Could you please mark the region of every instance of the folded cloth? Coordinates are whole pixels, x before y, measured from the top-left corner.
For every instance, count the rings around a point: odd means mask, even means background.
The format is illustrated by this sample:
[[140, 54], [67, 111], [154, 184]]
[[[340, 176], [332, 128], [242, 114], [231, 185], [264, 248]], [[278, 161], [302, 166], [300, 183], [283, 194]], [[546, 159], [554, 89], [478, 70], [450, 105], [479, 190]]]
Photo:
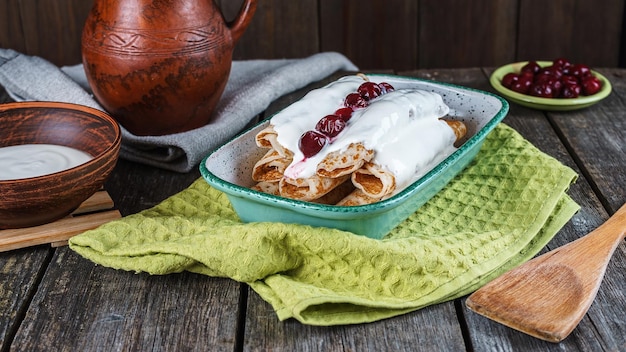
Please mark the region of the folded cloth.
[[369, 322], [401, 314], [468, 294], [505, 271], [533, 257], [580, 208], [565, 192], [577, 176], [574, 171], [538, 150], [507, 125], [499, 124], [487, 138], [475, 160], [439, 193], [380, 241], [338, 230], [280, 223], [241, 223], [226, 196], [199, 179], [188, 188], [150, 209], [114, 221], [69, 239], [70, 248], [94, 262], [113, 268], [153, 274], [165, 274], [186, 271], [227, 278], [247, 283], [275, 309], [279, 319], [295, 318], [305, 324], [328, 325]]
[[[230, 75], [224, 92], [216, 108], [212, 122], [205, 126], [191, 131], [163, 136], [136, 136], [122, 127], [123, 140], [120, 154], [121, 158], [179, 172], [187, 172], [196, 166], [210, 151], [223, 143], [240, 131], [277, 98], [326, 77], [339, 70], [354, 71], [358, 68], [344, 56], [334, 52], [324, 52], [301, 59], [259, 60], [233, 61]], [[28, 56], [9, 49], [0, 49], [0, 83], [11, 97], [18, 101], [28, 100], [57, 101], [80, 104], [104, 110], [91, 95], [82, 65], [60, 68], [39, 57]]]

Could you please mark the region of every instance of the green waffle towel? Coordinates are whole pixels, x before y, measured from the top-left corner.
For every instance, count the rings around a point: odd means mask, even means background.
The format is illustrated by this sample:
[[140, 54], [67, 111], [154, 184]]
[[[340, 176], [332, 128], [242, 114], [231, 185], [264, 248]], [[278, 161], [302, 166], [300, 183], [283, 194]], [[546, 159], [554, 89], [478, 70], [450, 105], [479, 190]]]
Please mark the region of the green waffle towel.
[[165, 274], [187, 271], [245, 282], [275, 309], [279, 319], [295, 318], [303, 323], [315, 325], [353, 324], [374, 321], [402, 314], [468, 294], [504, 272], [535, 256], [580, 207], [565, 192], [577, 176], [573, 170], [541, 152], [508, 126], [501, 124], [490, 133], [475, 160], [444, 189], [380, 241], [338, 230], [277, 223], [241, 223], [224, 194], [212, 188], [202, 179], [150, 209], [108, 223], [70, 239], [69, 244], [74, 251], [94, 262], [112, 268], [154, 274]]

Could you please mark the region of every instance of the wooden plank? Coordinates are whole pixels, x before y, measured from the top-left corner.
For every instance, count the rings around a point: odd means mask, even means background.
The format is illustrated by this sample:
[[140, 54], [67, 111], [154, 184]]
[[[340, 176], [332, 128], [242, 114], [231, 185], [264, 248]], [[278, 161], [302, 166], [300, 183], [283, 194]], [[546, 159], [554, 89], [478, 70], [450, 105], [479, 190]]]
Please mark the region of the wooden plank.
[[248, 351], [417, 351], [464, 351], [465, 347], [461, 329], [458, 322], [453, 302], [432, 306], [416, 312], [367, 324], [324, 327], [304, 325], [294, 320], [280, 322], [269, 304], [265, 302], [256, 293], [251, 292], [248, 299], [243, 350]]
[[0, 252], [49, 243], [56, 247], [64, 244], [71, 237], [87, 230], [92, 229], [104, 223], [121, 217], [119, 210], [110, 210], [114, 205], [112, 200], [106, 191], [97, 192], [79, 206], [79, 208], [69, 216], [51, 223], [38, 226], [24, 228], [0, 230]]
[[214, 278], [188, 273], [155, 276], [115, 270], [94, 264], [79, 256], [67, 247], [57, 249], [11, 346], [11, 350], [20, 351], [50, 350], [83, 351], [111, 350], [126, 351], [235, 351], [240, 285], [232, 280]]
[[418, 55], [418, 2], [411, 0], [397, 0], [387, 1], [379, 0], [363, 2], [345, 0], [341, 1], [329, 0], [320, 0], [320, 24], [321, 38], [320, 47], [321, 51], [335, 51], [342, 52], [356, 64], [361, 70], [369, 70], [385, 68], [389, 69], [402, 70], [416, 67]]
[[0, 251], [6, 251], [43, 244], [54, 243], [54, 246], [59, 246], [71, 237], [96, 227], [104, 223], [120, 218], [120, 213], [116, 210], [94, 213], [89, 215], [74, 217], [67, 217], [52, 223], [44, 225], [28, 228], [4, 230], [0, 233]]
[[0, 1], [0, 48], [11, 48], [15, 50], [21, 51], [25, 50], [25, 45], [24, 34], [22, 30], [22, 22], [20, 14], [19, 3], [15, 1]]
[[[317, 0], [302, 0], [298, 1], [286, 0], [264, 0], [258, 2], [256, 13], [250, 25], [237, 45], [233, 54], [234, 60], [251, 59], [268, 59], [299, 58], [308, 56], [318, 52], [319, 48]], [[234, 13], [239, 8], [241, 1], [222, 1], [222, 5], [229, 14]]]
[[128, 161], [123, 159], [119, 159], [114, 170], [106, 181], [106, 187], [110, 195], [116, 202], [117, 207], [123, 216], [136, 213], [140, 211], [151, 207], [159, 203], [168, 197], [187, 188], [191, 183], [200, 177], [200, 173], [199, 168], [193, 168], [189, 173], [181, 173], [170, 171]]
[[501, 1], [483, 0], [467, 2], [462, 2], [451, 0], [442, 0], [438, 1], [420, 1], [419, 24], [419, 68], [478, 67], [488, 65], [499, 65], [513, 61], [515, 57], [517, 1]]
[[105, 209], [110, 209], [114, 207], [114, 202], [106, 191], [102, 190], [95, 193], [89, 198], [82, 203], [71, 215], [77, 215], [84, 214]]
[[580, 0], [576, 1], [562, 0], [545, 1], [541, 0], [527, 0], [519, 2], [520, 10], [517, 51], [519, 60], [539, 59], [550, 60], [561, 56], [596, 67], [613, 67], [618, 65], [623, 24], [624, 1], [618, 0], [597, 1], [593, 0]]
[[25, 53], [44, 57], [57, 65], [70, 65], [82, 62], [80, 48], [82, 29], [93, 0], [71, 0], [49, 1], [26, 0], [20, 2], [20, 16], [23, 22], [23, 31], [25, 43]]
[[35, 247], [27, 249], [0, 253], [0, 350], [5, 351], [10, 351], [9, 346], [15, 331], [21, 323], [22, 315], [27, 308], [32, 298], [40, 279], [40, 274], [47, 265], [51, 251], [49, 247]]
[[[612, 94], [606, 99], [598, 104], [586, 109], [568, 113], [549, 113], [550, 118], [568, 141], [568, 145], [576, 155], [579, 163], [584, 166], [583, 172], [589, 175], [593, 186], [600, 194], [602, 202], [613, 212], [626, 202], [626, 135], [626, 119], [624, 113], [626, 109], [626, 89], [617, 83]], [[623, 82], [621, 74], [614, 70], [607, 70], [609, 80], [615, 82]]]
[[[460, 2], [452, 0], [428, 1], [403, 0], [358, 2], [346, 0], [309, 0], [301, 1], [279, 0], [258, 1], [258, 10], [250, 26], [235, 49], [234, 59], [274, 59], [303, 57], [319, 51], [336, 51], [344, 53], [363, 69], [393, 68], [397, 70], [410, 70], [420, 68], [438, 68], [494, 66], [518, 60], [547, 59], [563, 56], [598, 67], [611, 67], [619, 64], [624, 4], [623, 0], [610, 0], [599, 2], [595, 0], [513, 1], [480, 0], [469, 2]], [[83, 23], [94, 0], [65, 0], [51, 1], [26, 0], [3, 2], [0, 6], [0, 46], [44, 57], [58, 65], [80, 63], [80, 38]], [[232, 19], [243, 1], [218, 0], [228, 20]]]

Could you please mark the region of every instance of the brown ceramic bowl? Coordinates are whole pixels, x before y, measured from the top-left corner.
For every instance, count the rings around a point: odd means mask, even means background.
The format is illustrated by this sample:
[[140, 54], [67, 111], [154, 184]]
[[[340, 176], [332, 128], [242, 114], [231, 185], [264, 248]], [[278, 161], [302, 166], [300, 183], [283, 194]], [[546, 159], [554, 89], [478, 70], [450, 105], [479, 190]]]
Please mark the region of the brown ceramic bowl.
[[49, 144], [65, 146], [80, 150], [91, 155], [92, 159], [75, 167], [40, 176], [7, 180], [0, 180], [0, 229], [29, 227], [51, 222], [68, 215], [95, 192], [101, 188], [114, 167], [118, 158], [121, 141], [121, 131], [114, 119], [104, 112], [84, 106], [57, 102], [22, 102], [16, 103], [0, 104], [0, 148], [4, 147], [27, 144]]

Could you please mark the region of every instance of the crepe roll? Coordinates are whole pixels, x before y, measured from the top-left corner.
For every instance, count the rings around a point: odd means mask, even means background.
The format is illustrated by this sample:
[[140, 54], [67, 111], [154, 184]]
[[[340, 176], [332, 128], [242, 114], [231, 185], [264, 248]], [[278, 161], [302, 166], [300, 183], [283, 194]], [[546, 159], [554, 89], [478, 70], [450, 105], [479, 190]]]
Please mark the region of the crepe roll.
[[263, 182], [258, 182], [258, 183], [251, 187], [251, 189], [261, 192], [278, 196], [280, 195], [279, 188], [279, 181], [273, 182], [261, 181]]
[[444, 120], [453, 131], [456, 137], [456, 143], [460, 142], [465, 136], [467, 133], [467, 126], [461, 121], [447, 119], [441, 119]]
[[350, 174], [362, 167], [365, 162], [369, 162], [374, 155], [374, 151], [366, 149], [362, 143], [352, 143], [344, 150], [331, 152], [318, 164], [316, 172], [318, 175], [326, 177], [338, 177]]
[[257, 182], [265, 181], [268, 182], [278, 182], [283, 176], [284, 171], [288, 167], [292, 160], [292, 154], [288, 151], [284, 152], [288, 155], [283, 157], [276, 149], [271, 149], [260, 159], [254, 164], [252, 175], [252, 179]]
[[258, 147], [268, 149], [272, 149], [277, 151], [282, 157], [288, 156], [289, 150], [287, 149], [278, 142], [278, 135], [273, 126], [269, 125], [259, 132], [255, 137], [255, 141]]
[[351, 180], [355, 187], [363, 191], [364, 194], [370, 197], [379, 199], [393, 192], [396, 186], [396, 181], [394, 175], [380, 166], [371, 162], [366, 162], [363, 167], [355, 171], [351, 176]]
[[295, 179], [284, 177], [279, 181], [279, 187], [280, 195], [284, 197], [306, 201], [312, 201], [321, 197], [332, 191], [334, 189], [350, 178], [350, 175], [345, 175], [340, 177], [334, 178], [325, 177], [317, 175], [306, 178], [301, 178]]

